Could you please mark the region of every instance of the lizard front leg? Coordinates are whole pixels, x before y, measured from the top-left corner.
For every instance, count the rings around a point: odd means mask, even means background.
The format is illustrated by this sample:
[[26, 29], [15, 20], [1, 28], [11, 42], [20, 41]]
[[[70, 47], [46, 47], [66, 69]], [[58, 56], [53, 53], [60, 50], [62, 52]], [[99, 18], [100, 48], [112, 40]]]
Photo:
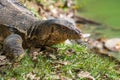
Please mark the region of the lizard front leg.
[[5, 55], [11, 59], [12, 57], [12, 59], [15, 58], [18, 60], [20, 60], [23, 56], [25, 54], [24, 50], [22, 46], [22, 40], [21, 36], [20, 36], [17, 34], [13, 34], [9, 35], [4, 41], [3, 46], [3, 51]]

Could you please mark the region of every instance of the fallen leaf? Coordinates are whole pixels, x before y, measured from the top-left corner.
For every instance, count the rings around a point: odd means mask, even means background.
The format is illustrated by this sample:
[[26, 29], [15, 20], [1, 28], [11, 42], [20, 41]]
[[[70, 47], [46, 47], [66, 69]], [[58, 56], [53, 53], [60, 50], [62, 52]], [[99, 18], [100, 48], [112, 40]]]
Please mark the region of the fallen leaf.
[[114, 52], [119, 51], [120, 51], [120, 38], [112, 38], [114, 39], [110, 39], [104, 42], [106, 43], [104, 44], [106, 48], [112, 51], [116, 51]]
[[68, 65], [72, 64], [68, 61], [56, 61], [52, 63], [56, 64], [67, 65]]
[[6, 58], [6, 56], [0, 56], [0, 61], [7, 59]]
[[35, 74], [32, 72], [31, 72], [24, 76], [24, 79], [29, 80], [40, 80], [40, 77], [37, 77], [36, 74]]
[[57, 59], [55, 55], [51, 54], [48, 55], [53, 59]]
[[120, 65], [116, 65], [115, 67], [114, 65], [114, 68], [119, 75], [120, 73]]
[[90, 73], [86, 71], [87, 72], [81, 71], [76, 75], [80, 78], [87, 78], [85, 79], [95, 80], [95, 78], [94, 77], [90, 75]]
[[12, 79], [8, 79], [11, 80], [18, 80], [15, 78], [10, 78]]

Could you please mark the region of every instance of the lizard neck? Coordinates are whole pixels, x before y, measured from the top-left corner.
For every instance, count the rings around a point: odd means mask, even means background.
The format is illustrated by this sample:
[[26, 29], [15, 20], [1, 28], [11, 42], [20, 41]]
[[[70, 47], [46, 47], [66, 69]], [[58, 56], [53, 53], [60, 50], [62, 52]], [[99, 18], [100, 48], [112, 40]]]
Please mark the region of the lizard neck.
[[32, 39], [36, 36], [38, 35], [36, 35], [38, 31], [38, 30], [40, 27], [40, 25], [44, 22], [40, 20], [39, 21], [35, 21], [29, 28], [27, 31], [27, 37], [31, 39]]

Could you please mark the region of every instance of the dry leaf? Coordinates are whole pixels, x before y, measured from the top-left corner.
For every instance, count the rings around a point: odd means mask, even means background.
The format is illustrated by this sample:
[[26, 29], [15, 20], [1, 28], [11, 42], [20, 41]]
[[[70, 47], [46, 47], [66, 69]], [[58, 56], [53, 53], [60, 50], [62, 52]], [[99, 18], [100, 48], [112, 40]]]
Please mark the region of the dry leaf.
[[8, 79], [11, 80], [16, 80], [16, 78], [10, 78], [12, 79]]
[[51, 54], [48, 55], [53, 59], [57, 59], [55, 55]]
[[68, 61], [58, 61], [54, 62], [54, 64], [59, 64], [64, 65], [68, 65], [72, 64]]
[[91, 76], [89, 72], [80, 71], [77, 75], [78, 77], [82, 78], [86, 78], [91, 80], [95, 80], [95, 78]]
[[29, 73], [25, 76], [23, 77], [27, 80], [40, 80], [40, 78], [35, 76], [37, 75], [31, 72]]
[[114, 39], [110, 39], [106, 41], [105, 42], [105, 47], [110, 50], [112, 51], [116, 51], [114, 52], [119, 51], [120, 51], [120, 38], [112, 38]]
[[0, 56], [0, 61], [7, 59], [6, 58], [6, 56]]
[[115, 47], [115, 50], [120, 51], [120, 42], [118, 42]]

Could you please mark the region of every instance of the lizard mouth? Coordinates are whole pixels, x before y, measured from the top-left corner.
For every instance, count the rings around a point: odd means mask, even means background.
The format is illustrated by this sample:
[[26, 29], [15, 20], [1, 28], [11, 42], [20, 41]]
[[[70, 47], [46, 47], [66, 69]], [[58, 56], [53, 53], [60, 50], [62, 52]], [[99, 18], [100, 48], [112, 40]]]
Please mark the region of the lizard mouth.
[[76, 29], [76, 34], [77, 32], [78, 36], [79, 39], [83, 37], [83, 33], [78, 29]]
[[81, 39], [83, 37], [83, 33], [78, 29], [72, 30], [73, 33], [72, 34], [68, 34], [68, 38], [71, 39]]

